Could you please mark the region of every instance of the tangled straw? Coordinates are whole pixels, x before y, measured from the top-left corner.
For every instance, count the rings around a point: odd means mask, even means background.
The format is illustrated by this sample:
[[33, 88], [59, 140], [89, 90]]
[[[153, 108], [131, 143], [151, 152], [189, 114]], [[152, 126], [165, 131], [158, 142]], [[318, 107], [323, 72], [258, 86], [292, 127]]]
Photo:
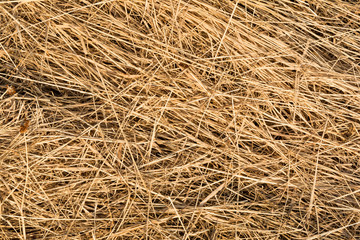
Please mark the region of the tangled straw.
[[360, 183], [359, 161], [360, 151], [360, 8], [357, 1], [333, 0], [306, 1], [294, 0], [190, 0], [186, 1], [54, 0], [0, 1], [0, 8], [0, 183], [0, 239], [279, 239], [359, 239]]

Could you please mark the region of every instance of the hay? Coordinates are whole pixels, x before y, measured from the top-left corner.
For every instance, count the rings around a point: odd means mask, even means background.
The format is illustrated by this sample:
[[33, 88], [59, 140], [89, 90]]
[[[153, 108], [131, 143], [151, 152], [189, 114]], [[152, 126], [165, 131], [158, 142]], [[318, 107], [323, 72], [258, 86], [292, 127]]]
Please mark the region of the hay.
[[360, 8], [356, 1], [334, 0], [306, 1], [219, 0], [159, 1], [26, 0], [28, 1], [0, 1], [0, 169], [1, 239], [337, 239], [360, 239], [360, 205], [359, 136], [360, 122]]

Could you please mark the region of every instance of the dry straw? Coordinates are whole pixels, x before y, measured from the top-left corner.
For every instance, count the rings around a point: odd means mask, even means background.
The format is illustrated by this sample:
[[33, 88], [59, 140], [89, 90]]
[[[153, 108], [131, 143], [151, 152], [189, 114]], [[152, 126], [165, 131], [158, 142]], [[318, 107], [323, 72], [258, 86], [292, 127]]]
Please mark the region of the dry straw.
[[0, 7], [0, 228], [0, 239], [310, 239], [360, 239], [360, 167], [359, 163], [360, 149], [360, 9], [358, 1], [332, 0], [307, 1], [293, 0], [178, 0], [166, 1], [144, 0], [126, 1], [64, 0], [8, 1], [0, 0]]

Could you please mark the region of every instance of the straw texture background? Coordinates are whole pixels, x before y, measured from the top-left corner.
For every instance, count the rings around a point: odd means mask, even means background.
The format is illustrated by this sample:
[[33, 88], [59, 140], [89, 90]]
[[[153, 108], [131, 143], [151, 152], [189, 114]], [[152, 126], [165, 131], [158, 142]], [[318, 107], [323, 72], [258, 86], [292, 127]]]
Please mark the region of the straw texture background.
[[142, 0], [126, 1], [42, 0], [1, 1], [0, 6], [0, 239], [194, 239], [360, 239], [360, 205], [360, 137], [360, 6], [358, 1], [316, 0], [172, 0], [168, 1]]

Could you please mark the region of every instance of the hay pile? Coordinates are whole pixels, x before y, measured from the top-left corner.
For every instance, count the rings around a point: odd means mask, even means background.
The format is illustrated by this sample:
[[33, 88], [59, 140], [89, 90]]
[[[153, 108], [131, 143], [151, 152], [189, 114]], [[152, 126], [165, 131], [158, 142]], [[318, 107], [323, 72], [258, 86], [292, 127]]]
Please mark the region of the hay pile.
[[296, 239], [360, 239], [360, 163], [360, 6], [353, 1], [329, 0], [310, 1], [218, 0], [159, 1], [147, 0], [124, 1], [110, 0], [98, 1], [92, 0], [17, 0], [0, 2], [0, 202], [1, 206], [0, 239]]

